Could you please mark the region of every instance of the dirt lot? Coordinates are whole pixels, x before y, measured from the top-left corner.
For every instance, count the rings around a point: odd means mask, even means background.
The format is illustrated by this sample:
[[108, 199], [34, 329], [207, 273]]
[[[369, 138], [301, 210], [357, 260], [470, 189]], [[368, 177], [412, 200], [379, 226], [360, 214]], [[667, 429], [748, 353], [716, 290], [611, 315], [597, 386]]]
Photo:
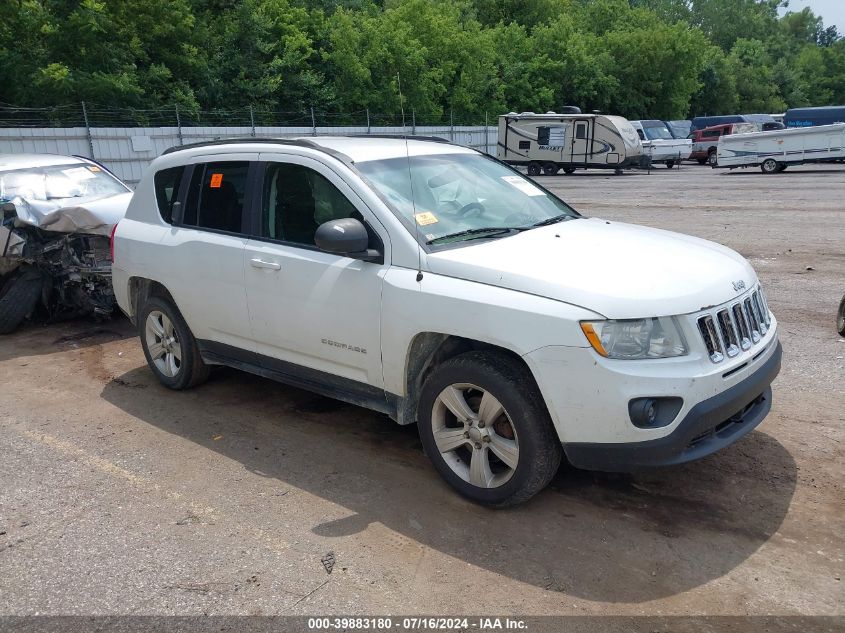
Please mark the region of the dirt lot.
[[[177, 394], [158, 386], [148, 370], [131, 326], [125, 320], [29, 327], [0, 341], [0, 614], [229, 613], [256, 614], [374, 613], [657, 614], [843, 614], [845, 379], [845, 343], [834, 331], [834, 312], [845, 289], [845, 168], [795, 168], [777, 176], [686, 167], [620, 176], [599, 172], [540, 179], [584, 213], [682, 231], [728, 244], [753, 261], [779, 320], [785, 367], [775, 384], [774, 411], [759, 429], [724, 452], [690, 465], [633, 476], [609, 476], [563, 468], [551, 488], [526, 505], [509, 511], [490, 511], [461, 500], [442, 483], [421, 452], [415, 429], [398, 427], [383, 416], [227, 369], [196, 390]], [[336, 562], [329, 576], [320, 560], [331, 550]]]

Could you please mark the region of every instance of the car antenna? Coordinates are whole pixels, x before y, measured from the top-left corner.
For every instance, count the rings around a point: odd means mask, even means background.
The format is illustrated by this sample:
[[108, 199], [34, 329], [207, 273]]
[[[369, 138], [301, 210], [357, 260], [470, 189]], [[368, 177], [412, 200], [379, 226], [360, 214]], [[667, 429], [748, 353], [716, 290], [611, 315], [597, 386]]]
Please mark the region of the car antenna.
[[419, 225], [417, 221], [416, 214], [415, 199], [412, 176], [405, 116], [401, 85], [400, 74], [397, 72], [397, 82], [402, 120], [403, 136], [405, 144], [407, 165], [412, 206], [412, 221], [414, 225], [415, 233], [415, 237], [418, 244], [418, 269], [416, 279], [418, 283], [423, 280], [423, 274], [421, 268], [421, 253], [422, 249], [421, 242], [421, 237], [419, 233]]

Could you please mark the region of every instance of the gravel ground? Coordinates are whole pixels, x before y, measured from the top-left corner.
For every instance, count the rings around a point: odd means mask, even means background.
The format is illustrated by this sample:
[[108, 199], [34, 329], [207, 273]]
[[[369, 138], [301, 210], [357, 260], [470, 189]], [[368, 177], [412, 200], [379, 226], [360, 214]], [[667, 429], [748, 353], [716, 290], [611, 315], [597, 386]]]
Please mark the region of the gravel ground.
[[[509, 511], [492, 511], [467, 503], [447, 489], [422, 455], [415, 429], [398, 427], [383, 416], [230, 370], [218, 371], [205, 386], [178, 394], [160, 387], [148, 371], [135, 333], [127, 321], [30, 326], [0, 341], [0, 614], [366, 614], [385, 613], [842, 615], [845, 506], [842, 486], [845, 407], [845, 343], [834, 331], [834, 312], [845, 289], [845, 167], [797, 168], [769, 177], [755, 171], [723, 172], [686, 164], [680, 169], [622, 175], [594, 172], [539, 179], [586, 214], [681, 231], [725, 243], [752, 260], [779, 320], [785, 357], [772, 412], [760, 428], [727, 450], [693, 464], [631, 476], [593, 474], [564, 467], [550, 488], [530, 503]], [[331, 551], [335, 562], [330, 575], [322, 561]]]

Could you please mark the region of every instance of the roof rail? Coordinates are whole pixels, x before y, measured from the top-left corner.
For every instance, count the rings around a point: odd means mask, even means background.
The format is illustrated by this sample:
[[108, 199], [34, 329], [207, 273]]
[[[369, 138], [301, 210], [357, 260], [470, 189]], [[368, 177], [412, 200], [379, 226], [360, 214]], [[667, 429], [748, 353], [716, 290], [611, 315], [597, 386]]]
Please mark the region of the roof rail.
[[325, 148], [316, 143], [306, 139], [299, 139], [263, 137], [242, 137], [238, 138], [219, 139], [210, 141], [204, 141], [178, 146], [173, 146], [165, 150], [162, 155], [173, 153], [184, 150], [204, 147], [246, 143], [277, 144], [307, 147], [324, 150]]
[[442, 137], [419, 135], [408, 135], [399, 133], [395, 134], [386, 134], [357, 134], [345, 135], [350, 138], [365, 138], [386, 139], [413, 140], [435, 142], [450, 144], [453, 142]]

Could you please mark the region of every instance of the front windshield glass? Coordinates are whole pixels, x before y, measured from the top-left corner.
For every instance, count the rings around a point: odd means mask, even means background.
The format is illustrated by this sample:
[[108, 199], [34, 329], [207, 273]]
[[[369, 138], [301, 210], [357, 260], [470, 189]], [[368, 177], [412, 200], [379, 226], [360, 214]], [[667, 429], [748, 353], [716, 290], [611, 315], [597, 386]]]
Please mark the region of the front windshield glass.
[[0, 173], [0, 200], [11, 200], [16, 197], [32, 200], [41, 201], [75, 199], [84, 199], [88, 200], [126, 193], [128, 189], [102, 168], [91, 164], [74, 163], [71, 164], [22, 169]]
[[652, 127], [645, 127], [645, 133], [648, 139], [653, 140], [670, 140], [674, 138], [671, 133], [669, 129], [665, 126], [656, 126]]
[[[505, 236], [555, 218], [566, 219], [580, 216], [562, 201], [539, 188], [529, 179], [500, 163], [478, 154], [456, 154], [449, 154], [406, 157], [356, 163], [356, 167], [399, 212], [410, 227], [416, 222], [419, 238], [426, 243], [454, 242], [483, 237]], [[501, 229], [515, 229], [511, 233]], [[485, 229], [490, 229], [489, 235], [485, 235]]]

